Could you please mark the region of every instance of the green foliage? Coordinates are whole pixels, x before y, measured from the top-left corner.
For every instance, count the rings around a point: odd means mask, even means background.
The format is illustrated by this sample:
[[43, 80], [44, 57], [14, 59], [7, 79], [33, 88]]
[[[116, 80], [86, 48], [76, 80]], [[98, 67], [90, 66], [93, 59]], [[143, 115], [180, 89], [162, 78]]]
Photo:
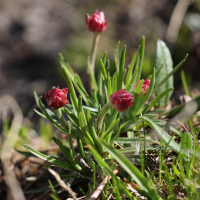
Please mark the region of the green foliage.
[[[140, 80], [144, 56], [145, 44], [145, 39], [143, 36], [141, 44], [135, 53], [126, 74], [125, 61], [126, 48], [123, 49], [119, 60], [119, 49], [120, 41], [117, 45], [114, 58], [116, 69], [113, 74], [110, 69], [110, 61], [105, 53], [99, 63], [100, 67], [96, 79], [94, 74], [92, 73], [90, 60], [88, 59], [89, 78], [91, 81], [91, 96], [85, 89], [79, 76], [75, 74], [69, 64], [65, 62], [63, 57], [59, 54], [59, 59], [63, 75], [69, 89], [71, 102], [63, 107], [53, 112], [45, 107], [35, 91], [34, 96], [39, 107], [42, 113], [36, 110], [39, 115], [48, 120], [60, 131], [68, 136], [70, 148], [67, 148], [63, 142], [55, 137], [53, 139], [60, 148], [66, 160], [65, 163], [59, 160], [43, 154], [34, 150], [26, 145], [24, 145], [26, 149], [34, 155], [44, 160], [50, 164], [72, 171], [78, 180], [84, 177], [88, 182], [88, 191], [81, 191], [88, 197], [95, 191], [97, 187], [106, 177], [110, 177], [111, 181], [108, 179], [105, 187], [102, 193], [102, 198], [106, 199], [113, 189], [113, 198], [118, 199], [136, 199], [135, 194], [130, 192], [130, 187], [134, 188], [141, 196], [145, 196], [149, 199], [162, 199], [156, 188], [163, 189], [163, 178], [168, 186], [167, 191], [172, 200], [174, 195], [174, 184], [184, 185], [187, 195], [197, 190], [191, 183], [197, 176], [191, 171], [191, 166], [195, 166], [200, 156], [195, 157], [195, 152], [199, 150], [198, 143], [194, 143], [197, 138], [192, 137], [188, 132], [182, 133], [179, 127], [174, 127], [160, 116], [167, 116], [171, 118], [177, 115], [184, 107], [183, 105], [178, 106], [169, 111], [165, 111], [164, 107], [170, 99], [173, 89], [173, 74], [179, 69], [186, 59], [187, 55], [180, 64], [173, 69], [171, 57], [170, 53], [164, 42], [159, 40], [157, 44], [156, 65], [151, 75], [149, 75], [150, 84], [146, 93], [141, 99], [140, 97], [143, 86], [144, 80], [141, 80], [134, 92], [133, 87]], [[113, 93], [121, 89], [125, 89], [129, 92], [134, 95], [134, 104], [124, 113], [120, 113], [114, 109], [109, 101], [109, 96]], [[167, 171], [168, 166], [164, 162], [166, 156], [171, 150], [178, 159], [173, 161], [171, 171], [163, 174], [162, 170]], [[159, 164], [148, 162], [148, 155], [149, 149], [157, 152], [159, 157]], [[156, 167], [160, 170], [155, 179], [155, 169], [150, 175], [147, 171], [147, 167]], [[48, 127], [41, 129], [42, 135], [49, 131], [48, 140], [52, 135], [52, 130]], [[182, 79], [186, 94], [189, 94], [183, 72]], [[197, 109], [200, 110], [200, 97], [197, 97], [192, 100], [197, 102]], [[52, 198], [57, 199], [56, 193], [51, 183], [50, 183], [53, 193]], [[63, 112], [67, 115], [71, 122], [65, 120]], [[175, 134], [181, 140], [180, 144], [175, 139]], [[145, 131], [147, 128], [151, 130], [152, 135]], [[158, 107], [158, 101], [162, 108]], [[76, 139], [74, 144], [72, 138]], [[80, 94], [79, 98], [76, 92]], [[170, 130], [173, 136], [169, 134]], [[184, 180], [186, 176], [188, 181]], [[196, 198], [198, 195], [192, 195]]]

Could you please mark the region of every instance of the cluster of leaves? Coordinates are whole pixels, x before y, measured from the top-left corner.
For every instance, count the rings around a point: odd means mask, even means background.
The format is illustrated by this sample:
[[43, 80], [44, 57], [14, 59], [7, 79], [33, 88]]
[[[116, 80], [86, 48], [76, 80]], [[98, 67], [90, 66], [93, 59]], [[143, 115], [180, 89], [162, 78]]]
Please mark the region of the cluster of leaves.
[[[153, 74], [149, 76], [150, 82], [149, 88], [146, 94], [142, 100], [138, 99], [144, 80], [141, 80], [136, 90], [133, 91], [134, 86], [141, 78], [141, 74], [145, 45], [145, 40], [143, 36], [141, 45], [137, 50], [131, 62], [127, 74], [125, 67], [125, 60], [126, 46], [123, 50], [119, 59], [119, 42], [115, 52], [115, 63], [116, 69], [115, 73], [111, 76], [109, 59], [106, 52], [100, 62], [97, 78], [97, 80], [92, 72], [89, 59], [88, 60], [88, 67], [91, 83], [91, 97], [86, 90], [78, 74], [75, 74], [69, 64], [65, 62], [62, 55], [59, 56], [62, 71], [70, 92], [70, 97], [71, 103], [53, 112], [44, 106], [40, 98], [34, 93], [37, 104], [41, 111], [35, 110], [40, 116], [47, 119], [60, 131], [69, 137], [69, 144], [70, 148], [68, 148], [57, 138], [53, 138], [54, 142], [59, 146], [66, 160], [65, 163], [59, 160], [43, 154], [34, 150], [28, 146], [24, 145], [26, 149], [36, 156], [47, 161], [48, 163], [65, 169], [71, 171], [71, 174], [65, 175], [82, 179], [89, 180], [88, 190], [86, 196], [89, 197], [96, 189], [105, 177], [109, 177], [105, 188], [102, 194], [102, 198], [107, 199], [109, 194], [113, 195], [117, 199], [136, 199], [134, 191], [150, 199], [162, 199], [158, 191], [162, 185], [161, 174], [162, 169], [168, 167], [164, 162], [166, 153], [171, 149], [178, 155], [178, 159], [173, 161], [172, 167], [172, 171], [165, 174], [169, 183], [168, 190], [170, 195], [173, 196], [173, 176], [179, 177], [179, 184], [183, 183], [185, 188], [189, 195], [190, 191], [194, 192], [196, 187], [188, 183], [197, 177], [191, 174], [191, 168], [196, 162], [194, 154], [199, 147], [195, 142], [198, 136], [194, 136], [191, 140], [191, 135], [187, 132], [183, 134], [169, 123], [160, 117], [174, 118], [184, 107], [197, 105], [187, 118], [191, 117], [199, 108], [200, 97], [199, 96], [187, 103], [176, 107], [169, 111], [164, 109], [170, 99], [173, 89], [173, 74], [179, 69], [186, 59], [187, 55], [174, 69], [170, 53], [163, 41], [158, 40], [157, 44], [156, 63]], [[135, 96], [133, 106], [123, 113], [120, 113], [112, 108], [106, 115], [102, 117], [102, 112], [109, 101], [109, 96], [113, 93], [124, 88]], [[155, 169], [150, 175], [145, 169], [152, 166], [148, 161], [148, 151], [154, 151], [159, 152], [159, 186], [151, 179], [154, 177]], [[146, 133], [146, 126], [154, 130], [154, 137]], [[175, 141], [174, 136], [181, 137], [181, 144]], [[71, 123], [65, 120], [65, 114], [70, 119]], [[76, 140], [77, 146], [73, 146], [73, 138]], [[75, 87], [80, 95], [78, 98], [76, 94]], [[173, 137], [169, 135], [170, 131], [174, 133]], [[162, 127], [169, 127], [168, 132]], [[186, 169], [184, 170], [184, 163], [186, 163]], [[56, 194], [52, 197], [56, 200]], [[185, 178], [187, 175], [187, 182]]]

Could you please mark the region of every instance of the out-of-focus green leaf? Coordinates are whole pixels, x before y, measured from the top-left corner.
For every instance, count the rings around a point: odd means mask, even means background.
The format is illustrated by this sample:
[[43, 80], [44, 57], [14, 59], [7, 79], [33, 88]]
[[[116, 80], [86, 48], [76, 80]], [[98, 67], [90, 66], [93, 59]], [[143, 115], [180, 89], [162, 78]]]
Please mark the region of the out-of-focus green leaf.
[[160, 116], [164, 115], [168, 115], [166, 116], [171, 119], [172, 118], [174, 117], [186, 106], [190, 107], [193, 103], [193, 101], [197, 103], [197, 109], [192, 113], [189, 114], [192, 115], [187, 117], [189, 118], [196, 112], [200, 110], [200, 95], [197, 96], [191, 100], [186, 103], [178, 105], [179, 106], [176, 106], [169, 111], [164, 112], [160, 114]]
[[181, 77], [184, 90], [186, 95], [189, 96], [190, 96], [190, 95], [187, 83], [184, 72], [185, 71], [181, 70]]
[[[128, 147], [117, 150], [118, 151], [122, 154], [127, 154], [137, 152], [141, 149], [136, 148], [136, 146], [132, 147], [134, 146], [130, 147]], [[145, 145], [145, 149], [148, 150], [156, 150], [154, 151], [159, 150], [164, 150], [165, 148], [164, 146], [156, 145]], [[141, 144], [140, 148], [143, 148], [144, 147], [144, 143], [141, 142]], [[133, 155], [132, 155], [133, 157], [135, 156]], [[139, 157], [141, 157], [140, 155]]]
[[[157, 43], [156, 60], [156, 64], [155, 66], [156, 72], [159, 71], [161, 66], [163, 65], [162, 70], [160, 71], [158, 76], [156, 76], [155, 84], [156, 86], [170, 73], [173, 69], [173, 64], [170, 52], [169, 51], [169, 50], [164, 42], [160, 40], [158, 40]], [[156, 91], [156, 95], [157, 95], [168, 89], [173, 87], [173, 76], [170, 76], [167, 81]], [[160, 105], [163, 106], [165, 106], [168, 102], [172, 94], [172, 92], [168, 92], [160, 101]]]
[[119, 70], [119, 51], [120, 41], [118, 41], [115, 51], [115, 62], [116, 70]]
[[181, 148], [185, 150], [188, 149], [190, 150], [192, 146], [192, 142], [191, 137], [188, 132], [184, 132], [182, 135], [181, 140]]
[[[141, 138], [131, 138], [119, 137], [115, 140], [118, 144], [119, 143], [129, 144], [134, 143], [141, 140]], [[145, 142], [148, 143], [153, 143], [151, 142], [156, 143], [156, 140], [145, 139]]]

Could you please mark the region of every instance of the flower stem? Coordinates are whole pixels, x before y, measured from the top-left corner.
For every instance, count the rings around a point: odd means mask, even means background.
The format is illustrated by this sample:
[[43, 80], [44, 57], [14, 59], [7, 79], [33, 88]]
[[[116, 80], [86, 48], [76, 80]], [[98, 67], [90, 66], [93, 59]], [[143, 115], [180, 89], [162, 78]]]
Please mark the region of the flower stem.
[[[92, 72], [94, 75], [95, 71], [95, 63], [97, 48], [99, 41], [100, 34], [98, 33], [94, 33], [93, 36], [93, 42], [91, 51], [90, 56], [90, 60]], [[92, 92], [93, 87], [92, 84], [91, 78], [89, 75], [90, 91]]]

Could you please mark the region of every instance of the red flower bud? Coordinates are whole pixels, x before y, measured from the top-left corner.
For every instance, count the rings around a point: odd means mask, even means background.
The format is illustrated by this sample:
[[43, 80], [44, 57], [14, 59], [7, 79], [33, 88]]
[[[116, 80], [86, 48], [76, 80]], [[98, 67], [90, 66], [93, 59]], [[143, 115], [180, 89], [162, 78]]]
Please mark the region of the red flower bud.
[[87, 27], [89, 31], [94, 32], [96, 32], [100, 33], [104, 31], [108, 28], [108, 24], [106, 23], [106, 19], [104, 14], [103, 11], [99, 12], [97, 8], [96, 11], [92, 14], [91, 18], [89, 14], [86, 14], [85, 21]]
[[[143, 98], [145, 96], [149, 87], [150, 81], [151, 80], [147, 79], [145, 80], [144, 81], [140, 92], [140, 96], [139, 99], [140, 97]], [[134, 88], [134, 90], [136, 90], [141, 80], [139, 81], [138, 81]]]
[[47, 92], [45, 96], [46, 101], [49, 106], [50, 107], [55, 110], [64, 106], [65, 105], [69, 103], [69, 101], [67, 99], [68, 88], [59, 89], [59, 87], [52, 89]]
[[115, 110], [119, 111], [117, 112], [122, 112], [126, 110], [132, 106], [133, 104], [133, 95], [129, 94], [126, 90], [127, 89], [122, 89], [116, 92], [111, 95], [110, 95], [109, 99], [111, 104]]

